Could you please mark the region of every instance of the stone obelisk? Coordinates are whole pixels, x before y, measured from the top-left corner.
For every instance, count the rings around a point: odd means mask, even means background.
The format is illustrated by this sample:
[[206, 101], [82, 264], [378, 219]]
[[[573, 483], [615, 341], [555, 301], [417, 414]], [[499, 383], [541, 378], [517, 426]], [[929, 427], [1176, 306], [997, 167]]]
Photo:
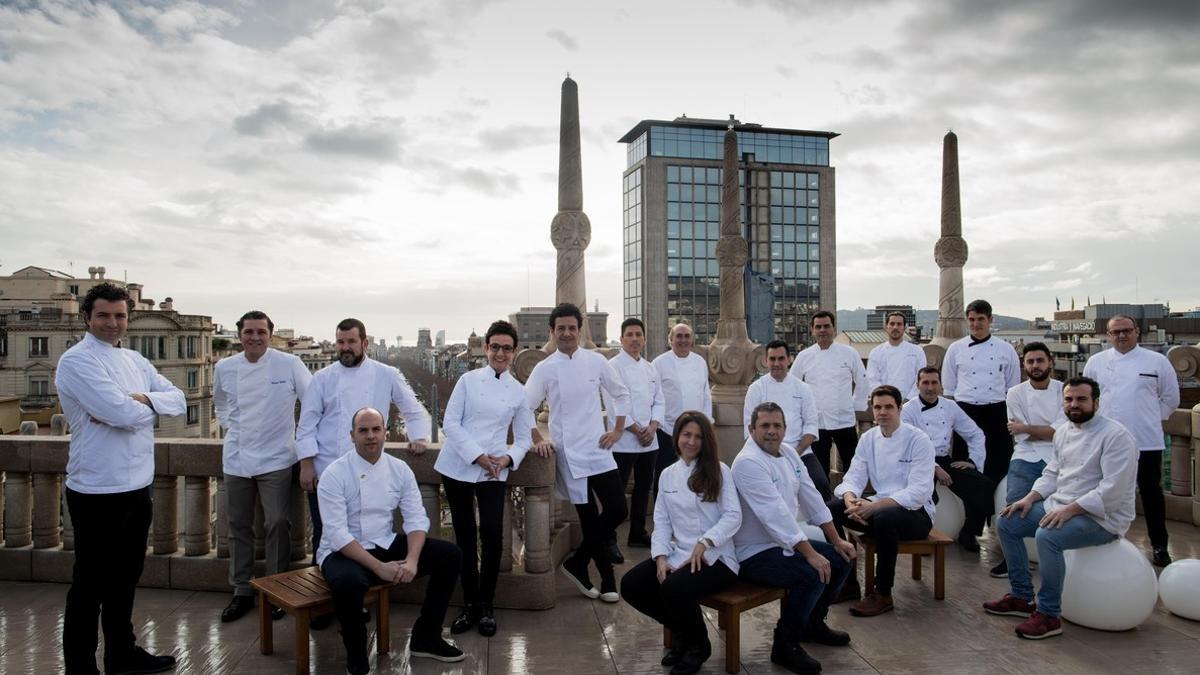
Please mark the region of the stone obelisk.
[[738, 184], [738, 162], [737, 137], [731, 126], [725, 133], [721, 201], [720, 237], [716, 251], [720, 269], [720, 312], [716, 336], [706, 350], [710, 379], [713, 384], [712, 398], [721, 459], [730, 463], [743, 444], [742, 410], [748, 385], [754, 380], [759, 347], [748, 338], [745, 303], [744, 270], [748, 257], [748, 245], [743, 233], [740, 218], [741, 205]]
[[933, 344], [945, 348], [953, 341], [966, 335], [967, 331], [964, 309], [964, 292], [962, 268], [968, 258], [968, 247], [962, 236], [962, 223], [959, 184], [957, 136], [951, 131], [945, 135], [943, 143], [942, 195], [941, 218], [941, 235], [934, 247], [934, 259], [940, 270], [939, 295], [939, 314]]

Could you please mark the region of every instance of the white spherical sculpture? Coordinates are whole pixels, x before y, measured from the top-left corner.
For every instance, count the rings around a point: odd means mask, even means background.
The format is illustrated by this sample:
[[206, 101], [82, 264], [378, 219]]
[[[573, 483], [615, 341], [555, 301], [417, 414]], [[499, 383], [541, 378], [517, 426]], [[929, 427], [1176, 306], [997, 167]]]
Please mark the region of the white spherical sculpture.
[[1063, 617], [1076, 624], [1099, 630], [1122, 631], [1137, 627], [1151, 615], [1158, 598], [1158, 582], [1150, 562], [1134, 544], [1123, 538], [1107, 544], [1065, 551], [1066, 574], [1061, 603]]
[[801, 529], [808, 538], [809, 539], [814, 541], [827, 542], [826, 538], [820, 527], [811, 524], [806, 521], [801, 521], [799, 524]]
[[952, 538], [957, 538], [965, 520], [965, 512], [963, 503], [960, 498], [951, 491], [949, 487], [936, 483], [935, 490], [938, 498], [932, 527]]
[[1175, 615], [1200, 622], [1200, 560], [1196, 559], [1177, 560], [1164, 568], [1159, 578], [1159, 596], [1166, 608]]
[[[997, 517], [1000, 512], [1007, 504], [1007, 476], [1001, 480], [996, 489], [994, 495], [994, 513]], [[1037, 563], [1039, 559], [1035, 541], [1033, 537], [1026, 537], [1024, 541], [1028, 559], [1030, 562]]]

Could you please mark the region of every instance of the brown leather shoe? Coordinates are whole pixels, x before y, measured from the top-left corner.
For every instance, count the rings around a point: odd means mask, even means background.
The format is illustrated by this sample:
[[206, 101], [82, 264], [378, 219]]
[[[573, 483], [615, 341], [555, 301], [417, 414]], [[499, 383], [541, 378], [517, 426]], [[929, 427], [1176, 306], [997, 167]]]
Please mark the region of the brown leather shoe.
[[862, 600], [852, 605], [849, 609], [849, 613], [854, 616], [861, 617], [868, 617], [875, 616], [895, 609], [891, 595], [884, 595], [873, 592], [869, 592]]

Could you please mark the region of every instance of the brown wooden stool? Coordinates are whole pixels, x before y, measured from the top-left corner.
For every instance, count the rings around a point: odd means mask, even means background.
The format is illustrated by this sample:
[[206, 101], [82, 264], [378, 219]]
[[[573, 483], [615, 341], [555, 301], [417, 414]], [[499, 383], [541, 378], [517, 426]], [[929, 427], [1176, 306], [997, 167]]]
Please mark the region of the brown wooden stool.
[[[718, 627], [726, 631], [725, 648], [725, 669], [727, 673], [736, 673], [740, 671], [740, 613], [783, 598], [787, 595], [784, 588], [764, 587], [738, 580], [727, 589], [700, 600], [700, 604], [718, 611]], [[664, 645], [669, 649], [672, 645], [672, 638], [670, 630], [664, 626]]]
[[[946, 546], [955, 543], [953, 539], [936, 529], [932, 529], [924, 540], [899, 541], [898, 555], [912, 554], [912, 578], [920, 581], [922, 577], [922, 555], [932, 555], [934, 560], [934, 595], [937, 600], [943, 600], [945, 596], [945, 564]], [[864, 546], [865, 569], [864, 578], [864, 591], [869, 591], [874, 588], [875, 564], [875, 543], [869, 535], [854, 533], [853, 537]]]

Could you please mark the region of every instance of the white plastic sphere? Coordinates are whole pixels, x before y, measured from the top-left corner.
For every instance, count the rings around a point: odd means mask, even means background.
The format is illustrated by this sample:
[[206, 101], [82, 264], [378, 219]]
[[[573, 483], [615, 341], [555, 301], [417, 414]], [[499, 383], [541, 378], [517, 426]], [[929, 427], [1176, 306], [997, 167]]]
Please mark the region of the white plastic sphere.
[[965, 513], [964, 506], [960, 498], [951, 491], [949, 487], [936, 483], [935, 490], [938, 497], [933, 523], [933, 527], [952, 538], [957, 538], [965, 520]]
[[1150, 562], [1135, 545], [1123, 537], [1111, 543], [1065, 551], [1066, 573], [1061, 604], [1063, 617], [1076, 624], [1099, 630], [1116, 631], [1129, 630], [1138, 626], [1150, 616], [1158, 599], [1158, 582]]
[[1164, 568], [1159, 578], [1159, 596], [1166, 608], [1175, 615], [1200, 622], [1200, 560], [1196, 559], [1177, 560]]
[[813, 525], [806, 521], [801, 521], [799, 524], [801, 529], [808, 538], [809, 539], [814, 541], [827, 542], [826, 538], [820, 527]]
[[[1000, 481], [994, 493], [994, 513], [997, 517], [1000, 512], [1007, 504], [1007, 476]], [[1036, 543], [1033, 537], [1026, 537], [1024, 540], [1027, 556], [1030, 562], [1037, 563], [1039, 559]]]

